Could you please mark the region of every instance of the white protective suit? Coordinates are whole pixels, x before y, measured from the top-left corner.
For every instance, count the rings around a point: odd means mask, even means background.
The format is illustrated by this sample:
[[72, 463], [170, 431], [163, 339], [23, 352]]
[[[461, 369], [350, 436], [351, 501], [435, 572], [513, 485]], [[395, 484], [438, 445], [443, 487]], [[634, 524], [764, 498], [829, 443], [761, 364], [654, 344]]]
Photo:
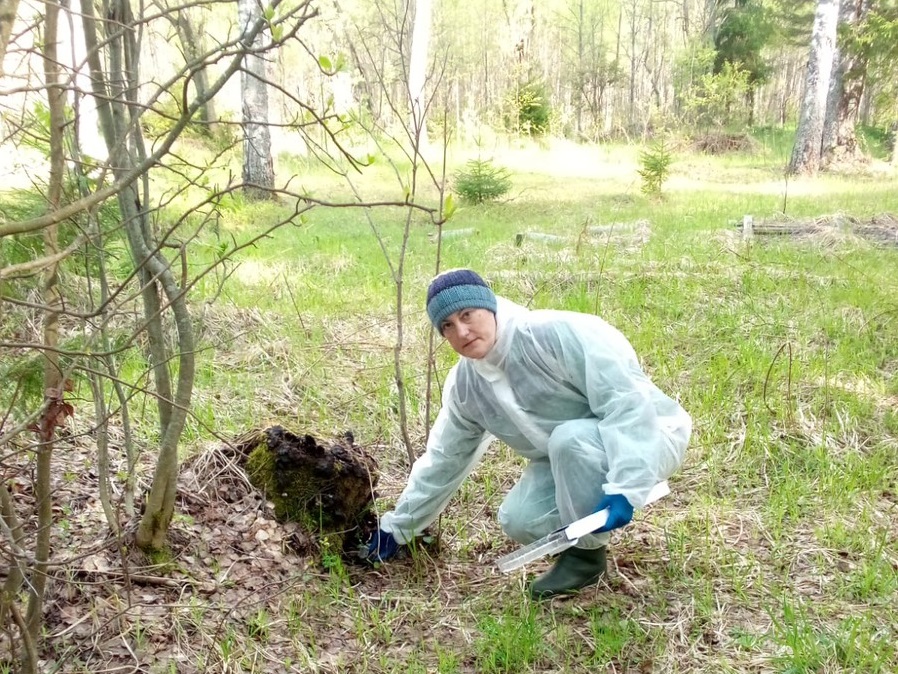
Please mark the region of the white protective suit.
[[[499, 510], [499, 522], [508, 536], [524, 545], [594, 511], [603, 494], [623, 494], [636, 509], [642, 507], [652, 486], [668, 477], [681, 465], [691, 431], [691, 419], [681, 406], [658, 389], [641, 369], [636, 354], [624, 335], [597, 316], [566, 311], [530, 310], [498, 297], [497, 342], [484, 359], [461, 358], [447, 375], [442, 398], [443, 404], [431, 432], [425, 453], [415, 462], [407, 484], [393, 511], [381, 515], [380, 527], [405, 544], [435, 520], [495, 437], [530, 461], [518, 483], [510, 491]], [[584, 537], [579, 544], [587, 548], [605, 545], [608, 533]]]

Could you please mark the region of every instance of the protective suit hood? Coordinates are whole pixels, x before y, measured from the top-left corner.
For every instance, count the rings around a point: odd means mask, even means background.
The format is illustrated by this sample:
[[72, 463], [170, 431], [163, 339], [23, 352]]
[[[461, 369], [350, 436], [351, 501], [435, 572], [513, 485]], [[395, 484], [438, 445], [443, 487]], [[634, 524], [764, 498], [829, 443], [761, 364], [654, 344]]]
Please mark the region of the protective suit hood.
[[501, 376], [517, 326], [525, 316], [529, 313], [528, 309], [501, 296], [497, 296], [497, 311], [496, 315], [497, 329], [496, 343], [483, 359], [464, 359], [470, 361], [475, 371], [489, 381], [494, 382]]

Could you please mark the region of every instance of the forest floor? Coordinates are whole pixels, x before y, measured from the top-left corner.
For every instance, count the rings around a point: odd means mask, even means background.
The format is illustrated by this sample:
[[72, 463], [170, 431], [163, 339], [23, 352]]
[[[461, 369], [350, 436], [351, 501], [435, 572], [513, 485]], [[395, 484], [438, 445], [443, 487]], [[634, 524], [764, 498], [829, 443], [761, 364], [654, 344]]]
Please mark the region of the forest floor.
[[[360, 638], [358, 620], [364, 620], [365, 603], [378, 601], [388, 589], [396, 590], [396, 576], [434, 573], [445, 602], [460, 602], [473, 587], [503, 582], [488, 560], [511, 548], [483, 549], [484, 563], [459, 565], [432, 555], [434, 546], [421, 546], [413, 559], [405, 548], [390, 566], [375, 568], [350, 551], [322, 549], [321, 541], [292, 522], [277, 522], [274, 505], [252, 486], [229, 444], [215, 444], [182, 465], [176, 515], [170, 530], [168, 554], [154, 563], [132, 546], [133, 526], [118, 537], [111, 535], [97, 494], [96, 449], [89, 430], [74, 431], [58, 441], [55, 466], [60, 476], [55, 492], [53, 551], [65, 551], [55, 556], [45, 611], [45, 657], [41, 659], [42, 671], [81, 672], [257, 672], [299, 671], [335, 672], [357, 671], [354, 664], [371, 656], [377, 646]], [[428, 624], [397, 615], [369, 628], [412, 643], [427, 634]], [[34, 505], [28, 482], [13, 478], [9, 484], [23, 513]], [[9, 642], [0, 635], [0, 654], [8, 653]]]

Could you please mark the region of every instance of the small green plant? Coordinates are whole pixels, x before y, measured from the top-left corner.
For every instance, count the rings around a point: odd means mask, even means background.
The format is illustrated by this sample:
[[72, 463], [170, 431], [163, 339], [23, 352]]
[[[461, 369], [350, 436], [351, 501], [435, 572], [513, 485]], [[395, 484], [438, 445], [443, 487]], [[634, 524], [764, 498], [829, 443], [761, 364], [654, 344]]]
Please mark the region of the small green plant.
[[872, 674], [889, 671], [889, 665], [895, 653], [895, 648], [891, 640], [872, 634], [866, 625], [876, 621], [874, 610], [863, 616], [851, 616], [844, 619], [832, 630], [831, 637], [833, 643], [834, 659], [847, 671], [868, 672]]
[[832, 643], [820, 627], [816, 625], [806, 609], [799, 600], [793, 602], [792, 598], [784, 596], [779, 611], [769, 610], [773, 623], [773, 638], [782, 649], [782, 653], [775, 658], [780, 671], [801, 672], [820, 671], [828, 661], [832, 648]]
[[229, 627], [220, 642], [217, 643], [218, 649], [220, 653], [222, 661], [226, 663], [230, 662], [236, 650], [238, 643], [234, 633], [230, 627]]
[[440, 674], [457, 674], [460, 670], [461, 665], [459, 656], [453, 652], [444, 650], [437, 644], [438, 667], [436, 671]]
[[507, 169], [494, 165], [491, 160], [474, 159], [469, 161], [464, 168], [455, 173], [454, 185], [456, 193], [465, 199], [477, 204], [498, 199], [506, 194], [511, 189], [511, 179]]
[[133, 644], [136, 650], [141, 651], [145, 649], [147, 641], [147, 635], [145, 626], [140, 621], [139, 617], [136, 617], [132, 627]]
[[673, 158], [668, 145], [665, 140], [662, 138], [653, 143], [651, 147], [640, 154], [640, 168], [638, 172], [642, 179], [642, 192], [648, 196], [660, 196], [663, 185], [670, 173], [670, 168]]
[[335, 598], [339, 596], [345, 587], [350, 587], [349, 573], [344, 563], [340, 552], [341, 544], [338, 537], [334, 536], [324, 536], [321, 540], [321, 544], [320, 553], [322, 566], [329, 572], [329, 577], [328, 588]]
[[256, 613], [251, 616], [248, 620], [248, 635], [252, 638], [264, 642], [268, 640], [271, 621], [270, 615], [267, 610], [263, 608], [259, 608]]

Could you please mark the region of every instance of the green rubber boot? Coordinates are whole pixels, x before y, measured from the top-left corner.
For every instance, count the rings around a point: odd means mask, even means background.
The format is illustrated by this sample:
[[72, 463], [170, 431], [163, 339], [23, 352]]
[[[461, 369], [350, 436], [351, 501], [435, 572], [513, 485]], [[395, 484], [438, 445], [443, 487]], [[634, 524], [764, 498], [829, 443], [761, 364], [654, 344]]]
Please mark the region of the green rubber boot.
[[537, 578], [530, 586], [530, 596], [535, 599], [542, 599], [561, 594], [568, 594], [573, 593], [582, 588], [595, 583], [607, 570], [606, 546], [593, 549], [586, 549], [574, 547], [568, 549], [561, 553], [551, 569]]

